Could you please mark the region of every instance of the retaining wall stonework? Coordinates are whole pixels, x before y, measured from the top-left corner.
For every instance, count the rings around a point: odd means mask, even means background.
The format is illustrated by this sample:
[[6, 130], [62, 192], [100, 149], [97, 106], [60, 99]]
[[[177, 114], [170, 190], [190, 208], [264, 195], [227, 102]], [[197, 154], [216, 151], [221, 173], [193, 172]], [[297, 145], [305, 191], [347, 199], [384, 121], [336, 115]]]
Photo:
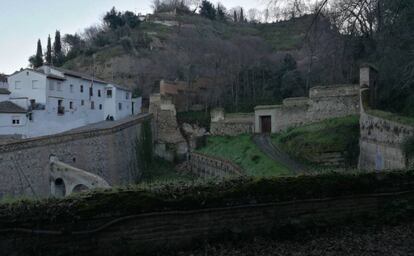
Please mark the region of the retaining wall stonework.
[[226, 160], [213, 157], [198, 153], [191, 153], [190, 156], [189, 162], [191, 170], [193, 173], [201, 177], [216, 177], [220, 178], [234, 176], [239, 176], [243, 174], [243, 170], [232, 162]]
[[365, 170], [390, 170], [405, 169], [409, 167], [409, 163], [407, 158], [402, 150], [402, 145], [405, 139], [414, 135], [414, 127], [398, 123], [368, 114], [363, 111], [360, 118], [360, 129], [361, 133], [360, 142], [360, 149], [359, 168]]
[[63, 162], [101, 177], [107, 181], [112, 186], [129, 184], [139, 179], [141, 175], [138, 167], [137, 152], [137, 140], [140, 136], [143, 122], [152, 119], [152, 115], [141, 115], [121, 122], [110, 128], [88, 130], [24, 140], [18, 142], [0, 145], [0, 198], [6, 195], [13, 196], [31, 196], [46, 197], [50, 195], [50, 183], [49, 156], [54, 155]]

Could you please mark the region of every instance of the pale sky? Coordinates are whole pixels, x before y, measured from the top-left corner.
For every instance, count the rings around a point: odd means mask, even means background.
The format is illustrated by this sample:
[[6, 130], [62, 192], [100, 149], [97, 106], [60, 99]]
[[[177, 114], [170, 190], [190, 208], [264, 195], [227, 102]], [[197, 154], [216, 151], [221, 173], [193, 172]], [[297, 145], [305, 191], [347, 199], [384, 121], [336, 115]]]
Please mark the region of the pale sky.
[[[36, 53], [36, 45], [39, 38], [41, 39], [43, 48], [46, 47], [48, 33], [50, 34], [53, 40], [55, 31], [60, 30], [62, 35], [70, 33], [82, 32], [86, 27], [99, 23], [104, 13], [114, 6], [119, 10], [123, 11], [128, 10], [140, 13], [146, 13], [151, 12], [151, 0], [35, 0], [0, 0], [0, 73], [10, 74], [17, 70], [28, 66], [28, 57]], [[262, 9], [263, 5], [263, 0], [220, 0], [228, 9], [237, 6], [241, 6], [247, 9], [254, 8]], [[217, 1], [210, 1], [214, 3]]]

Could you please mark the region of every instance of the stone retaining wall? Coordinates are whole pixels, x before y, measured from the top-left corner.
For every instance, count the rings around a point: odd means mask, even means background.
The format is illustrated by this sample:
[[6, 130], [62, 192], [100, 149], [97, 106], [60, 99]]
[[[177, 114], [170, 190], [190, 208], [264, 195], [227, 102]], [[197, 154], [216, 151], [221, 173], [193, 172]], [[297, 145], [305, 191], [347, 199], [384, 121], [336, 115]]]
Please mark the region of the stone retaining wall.
[[244, 134], [252, 134], [254, 131], [254, 113], [239, 113], [225, 114], [223, 109], [214, 109], [211, 111], [211, 115], [210, 134], [218, 136], [236, 136]]
[[230, 161], [214, 157], [209, 156], [199, 153], [191, 153], [190, 156], [189, 163], [191, 171], [195, 174], [202, 177], [217, 177], [222, 178], [232, 176], [238, 176], [243, 175], [243, 171], [241, 168]]
[[50, 183], [49, 156], [54, 155], [63, 162], [100, 176], [112, 185], [125, 185], [138, 180], [141, 175], [138, 167], [137, 154], [137, 140], [140, 136], [143, 121], [152, 120], [152, 115], [141, 115], [126, 120], [109, 128], [80, 131], [24, 140], [8, 144], [0, 145], [0, 198], [4, 196], [29, 196], [46, 197], [50, 195]]
[[384, 170], [388, 170], [405, 169], [409, 167], [409, 162], [402, 149], [402, 145], [405, 139], [414, 135], [414, 127], [398, 123], [368, 114], [362, 111], [360, 119], [360, 129], [361, 133], [360, 142], [360, 147], [359, 168], [365, 170], [375, 170], [379, 171]]

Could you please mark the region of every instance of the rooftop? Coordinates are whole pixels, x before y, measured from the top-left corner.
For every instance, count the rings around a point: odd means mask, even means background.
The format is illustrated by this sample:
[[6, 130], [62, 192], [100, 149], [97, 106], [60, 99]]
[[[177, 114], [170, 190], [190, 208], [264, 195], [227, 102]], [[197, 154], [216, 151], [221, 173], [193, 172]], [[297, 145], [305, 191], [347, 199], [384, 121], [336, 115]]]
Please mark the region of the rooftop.
[[24, 108], [21, 107], [10, 101], [2, 101], [4, 102], [0, 102], [0, 113], [19, 113], [23, 114], [27, 112]]

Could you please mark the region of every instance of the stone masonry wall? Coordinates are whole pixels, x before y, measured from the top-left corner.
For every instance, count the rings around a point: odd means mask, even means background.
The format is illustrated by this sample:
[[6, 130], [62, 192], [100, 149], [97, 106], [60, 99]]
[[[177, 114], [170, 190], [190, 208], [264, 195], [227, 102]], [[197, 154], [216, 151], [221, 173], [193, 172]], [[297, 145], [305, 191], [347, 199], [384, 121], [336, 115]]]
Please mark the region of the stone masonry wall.
[[239, 176], [243, 174], [243, 170], [232, 162], [214, 157], [209, 156], [199, 153], [191, 153], [189, 162], [191, 171], [195, 174], [201, 177], [216, 177], [220, 178], [232, 176]]
[[362, 112], [360, 119], [360, 129], [361, 133], [360, 142], [360, 149], [359, 168], [365, 170], [377, 170], [404, 169], [408, 168], [408, 161], [402, 150], [402, 144], [404, 139], [414, 135], [414, 127], [397, 123], [392, 121], [387, 120]]
[[243, 134], [249, 134], [253, 133], [254, 129], [254, 113], [246, 113], [224, 114], [224, 110], [220, 109], [216, 109], [210, 112], [212, 117], [210, 128], [210, 134], [218, 136], [237, 136]]
[[310, 88], [309, 98], [289, 98], [284, 100], [282, 105], [262, 106], [257, 106], [255, 109], [255, 132], [258, 133], [262, 132], [261, 125], [261, 116], [271, 116], [272, 128], [272, 133], [283, 131], [289, 128], [333, 118], [359, 114], [360, 110], [359, 89], [359, 85], [338, 85], [336, 86], [327, 86]]
[[100, 176], [112, 185], [126, 185], [139, 179], [141, 174], [138, 168], [136, 142], [141, 133], [142, 123], [147, 120], [151, 120], [152, 115], [140, 115], [110, 128], [88, 130], [25, 140], [0, 146], [0, 198], [6, 195], [15, 196], [29, 196], [46, 197], [50, 195], [49, 156], [54, 155], [63, 162]]

